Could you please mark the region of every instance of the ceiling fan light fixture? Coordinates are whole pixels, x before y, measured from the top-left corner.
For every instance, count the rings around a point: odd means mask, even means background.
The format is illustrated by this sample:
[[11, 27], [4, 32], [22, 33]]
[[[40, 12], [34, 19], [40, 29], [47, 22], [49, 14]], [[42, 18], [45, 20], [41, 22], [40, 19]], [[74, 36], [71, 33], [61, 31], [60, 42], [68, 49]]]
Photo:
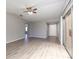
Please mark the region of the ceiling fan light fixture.
[[38, 13], [36, 12], [37, 10], [38, 9], [33, 6], [35, 5], [28, 5], [24, 8], [24, 10], [25, 8], [24, 13], [26, 12], [29, 16], [30, 15]]
[[32, 15], [34, 13], [32, 12], [28, 12], [29, 15]]

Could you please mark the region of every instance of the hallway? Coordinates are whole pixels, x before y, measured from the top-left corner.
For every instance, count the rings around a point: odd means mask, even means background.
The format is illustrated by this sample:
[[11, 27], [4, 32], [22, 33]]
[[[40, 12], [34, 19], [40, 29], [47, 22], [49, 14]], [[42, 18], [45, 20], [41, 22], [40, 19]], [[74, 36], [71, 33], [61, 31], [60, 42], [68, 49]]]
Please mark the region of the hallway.
[[60, 45], [58, 39], [57, 41], [56, 37], [50, 37], [47, 39], [43, 39], [39, 38], [41, 39], [35, 38], [30, 38], [28, 42], [23, 41], [25, 40], [21, 40], [11, 43], [7, 44], [6, 50], [7, 50], [6, 56], [7, 54], [7, 59], [70, 59], [70, 58], [64, 47]]

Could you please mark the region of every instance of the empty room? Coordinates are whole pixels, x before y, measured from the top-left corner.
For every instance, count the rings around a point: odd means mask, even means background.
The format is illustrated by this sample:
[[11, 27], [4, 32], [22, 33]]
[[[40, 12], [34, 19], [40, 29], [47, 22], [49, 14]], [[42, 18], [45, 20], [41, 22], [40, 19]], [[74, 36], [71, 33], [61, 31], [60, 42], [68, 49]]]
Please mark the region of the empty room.
[[72, 39], [72, 19], [73, 7], [72, 0], [6, 0], [6, 58], [9, 59], [72, 59], [73, 54], [72, 49], [73, 51], [72, 44], [73, 40]]

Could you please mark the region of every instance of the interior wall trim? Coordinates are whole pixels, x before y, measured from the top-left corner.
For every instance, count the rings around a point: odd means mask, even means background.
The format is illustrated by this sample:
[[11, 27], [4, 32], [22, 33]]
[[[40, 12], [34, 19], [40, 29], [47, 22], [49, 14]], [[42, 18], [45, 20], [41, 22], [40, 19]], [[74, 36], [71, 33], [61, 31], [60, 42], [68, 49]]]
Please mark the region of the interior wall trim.
[[72, 57], [68, 51], [64, 43], [63, 44], [63, 45], [65, 49], [70, 57], [72, 59]]
[[72, 7], [73, 9], [73, 4], [72, 0], [70, 0], [63, 12], [63, 16], [62, 14], [63, 18]]
[[26, 38], [22, 38], [14, 41], [12, 41], [5, 44], [8, 44], [19, 41], [24, 39]]

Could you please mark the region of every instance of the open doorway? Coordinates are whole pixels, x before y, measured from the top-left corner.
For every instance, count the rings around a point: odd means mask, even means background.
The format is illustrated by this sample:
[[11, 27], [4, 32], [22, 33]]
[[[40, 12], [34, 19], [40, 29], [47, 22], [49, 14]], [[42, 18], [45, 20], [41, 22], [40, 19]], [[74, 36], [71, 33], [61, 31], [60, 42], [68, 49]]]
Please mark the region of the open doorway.
[[28, 40], [28, 24], [25, 24], [25, 39], [27, 43]]
[[56, 24], [48, 24], [48, 28], [47, 33], [48, 38], [55, 38], [56, 40], [57, 36], [57, 29]]

